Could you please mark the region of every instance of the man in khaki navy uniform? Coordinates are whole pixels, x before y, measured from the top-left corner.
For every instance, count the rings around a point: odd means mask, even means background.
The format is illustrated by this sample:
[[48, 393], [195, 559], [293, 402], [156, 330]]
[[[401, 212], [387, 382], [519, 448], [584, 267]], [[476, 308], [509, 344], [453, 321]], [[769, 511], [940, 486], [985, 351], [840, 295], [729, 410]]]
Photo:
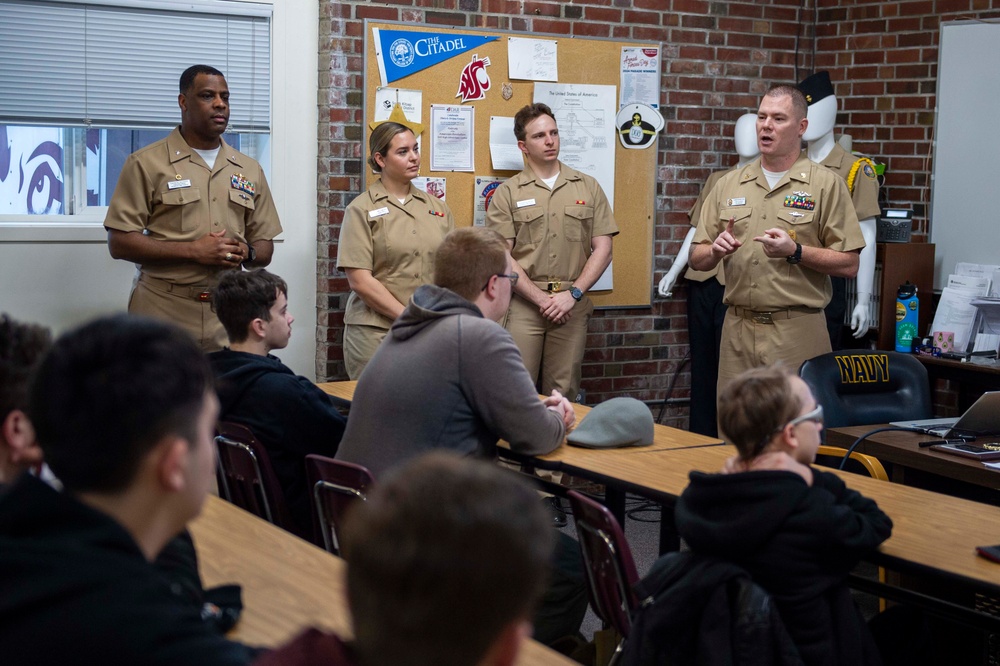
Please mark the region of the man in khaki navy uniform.
[[[881, 212], [878, 200], [879, 186], [873, 161], [866, 157], [858, 157], [849, 153], [834, 140], [833, 132], [837, 113], [837, 100], [828, 72], [820, 71], [808, 77], [797, 85], [807, 99], [809, 125], [803, 136], [808, 145], [808, 155], [810, 159], [836, 172], [847, 183], [866, 244], [860, 255], [859, 269], [856, 282], [857, 303], [851, 315], [851, 326], [855, 338], [862, 338], [868, 331], [870, 302], [874, 281], [876, 221]], [[833, 290], [831, 301], [825, 311], [833, 350], [840, 350], [847, 305], [846, 280], [835, 276], [831, 279]]]
[[792, 86], [774, 86], [765, 95], [758, 110], [756, 127], [761, 159], [724, 176], [706, 199], [691, 251], [690, 266], [706, 271], [724, 259], [726, 279], [725, 303], [729, 306], [723, 328], [718, 388], [721, 393], [728, 381], [748, 368], [781, 361], [794, 370], [805, 360], [831, 350], [822, 310], [830, 300], [830, 274], [853, 278], [859, 267], [858, 251], [865, 245], [846, 184], [836, 174], [812, 162], [801, 151], [801, 138], [807, 126], [807, 105], [802, 93]]
[[211, 308], [211, 290], [223, 270], [268, 266], [273, 254], [273, 238], [283, 230], [262, 169], [256, 161], [233, 149], [221, 137], [229, 121], [229, 90], [222, 72], [204, 65], [194, 65], [181, 74], [179, 101], [182, 123], [166, 138], [131, 154], [123, 168], [105, 220], [111, 257], [136, 263], [139, 269], [129, 301], [128, 311], [171, 321], [190, 332], [206, 352], [222, 349], [228, 338]]
[[594, 306], [586, 294], [608, 266], [612, 257], [612, 237], [619, 232], [607, 199], [596, 180], [559, 162], [559, 137], [556, 122], [549, 106], [538, 103], [522, 108], [515, 117], [514, 131], [528, 168], [503, 183], [494, 193], [487, 214], [487, 226], [499, 232], [508, 242], [519, 278], [505, 324], [519, 348], [527, 370], [541, 393], [548, 395], [554, 390], [575, 401], [579, 393], [588, 322]]

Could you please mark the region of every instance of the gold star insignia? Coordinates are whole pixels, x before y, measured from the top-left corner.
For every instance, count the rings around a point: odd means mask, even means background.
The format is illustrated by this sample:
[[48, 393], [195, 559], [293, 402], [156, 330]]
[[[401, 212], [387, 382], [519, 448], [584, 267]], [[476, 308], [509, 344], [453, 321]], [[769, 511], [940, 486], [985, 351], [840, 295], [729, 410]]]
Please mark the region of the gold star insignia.
[[402, 125], [408, 128], [413, 132], [414, 136], [419, 136], [422, 132], [424, 128], [423, 124], [412, 122], [407, 119], [401, 105], [397, 102], [394, 106], [392, 112], [387, 120], [379, 121], [374, 121], [369, 124], [370, 129], [374, 129], [379, 125], [385, 122], [394, 122]]

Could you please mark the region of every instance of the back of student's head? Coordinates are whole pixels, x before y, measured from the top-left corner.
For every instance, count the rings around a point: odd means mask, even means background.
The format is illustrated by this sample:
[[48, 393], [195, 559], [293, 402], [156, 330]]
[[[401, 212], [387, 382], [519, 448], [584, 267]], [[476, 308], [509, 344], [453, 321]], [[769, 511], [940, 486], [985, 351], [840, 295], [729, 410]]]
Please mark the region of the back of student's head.
[[51, 333], [42, 326], [18, 322], [5, 313], [0, 316], [0, 424], [14, 410], [27, 410], [28, 382], [29, 376], [45, 352], [51, 346]]
[[356, 646], [364, 666], [468, 666], [479, 662], [504, 629], [530, 617], [545, 585], [554, 533], [532, 487], [492, 463], [435, 451], [405, 465], [376, 485], [367, 502], [357, 504], [348, 517], [343, 540], [348, 566], [348, 595], [355, 626]]
[[208, 390], [212, 389], [211, 371], [204, 355], [189, 334], [170, 324], [134, 316], [118, 315], [97, 319], [59, 337], [39, 367], [30, 391], [29, 413], [47, 463], [69, 491], [80, 492], [117, 493], [131, 485], [143, 457], [166, 435], [175, 434], [196, 443], [197, 422]]
[[287, 297], [287, 284], [283, 279], [263, 269], [247, 271], [232, 270], [224, 272], [212, 294], [212, 308], [225, 329], [230, 343], [239, 343], [248, 339], [250, 323], [256, 319], [270, 320], [270, 308], [274, 305], [279, 292]]
[[436, 251], [434, 283], [455, 292], [467, 300], [474, 301], [493, 275], [507, 272], [507, 245], [502, 236], [494, 230], [483, 227], [461, 227], [447, 234]]
[[749, 370], [732, 379], [720, 393], [718, 404], [719, 425], [725, 438], [736, 447], [741, 457], [746, 460], [759, 456], [773, 437], [782, 427], [797, 415], [802, 406], [790, 382], [791, 373], [779, 364]]

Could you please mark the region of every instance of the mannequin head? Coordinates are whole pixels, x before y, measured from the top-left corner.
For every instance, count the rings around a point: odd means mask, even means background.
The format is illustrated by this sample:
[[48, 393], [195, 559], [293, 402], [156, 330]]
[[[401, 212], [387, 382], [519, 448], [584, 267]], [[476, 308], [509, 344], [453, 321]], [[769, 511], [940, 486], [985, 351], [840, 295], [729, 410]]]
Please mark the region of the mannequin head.
[[828, 71], [819, 71], [800, 82], [797, 87], [805, 94], [808, 105], [808, 117], [809, 124], [803, 136], [803, 140], [811, 142], [830, 134], [834, 128], [838, 106], [832, 83]]
[[734, 138], [735, 148], [742, 161], [748, 161], [755, 158], [759, 155], [756, 133], [756, 119], [757, 115], [754, 113], [748, 113], [741, 116], [736, 122], [734, 132]]

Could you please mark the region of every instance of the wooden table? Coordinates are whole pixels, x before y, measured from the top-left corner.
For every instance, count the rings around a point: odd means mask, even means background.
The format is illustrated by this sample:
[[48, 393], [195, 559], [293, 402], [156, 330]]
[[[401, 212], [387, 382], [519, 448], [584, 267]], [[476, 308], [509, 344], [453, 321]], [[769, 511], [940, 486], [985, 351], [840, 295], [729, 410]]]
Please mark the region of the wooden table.
[[[208, 587], [229, 583], [242, 585], [244, 608], [241, 619], [228, 637], [252, 645], [272, 647], [285, 643], [310, 625], [348, 637], [352, 635], [350, 615], [347, 608], [345, 582], [346, 565], [344, 561], [272, 525], [217, 497], [208, 496], [202, 514], [189, 526], [196, 546], [203, 583]], [[517, 662], [523, 666], [570, 666], [575, 663], [534, 641], [525, 641]]]
[[[920, 442], [939, 438], [919, 433], [892, 431], [877, 434], [867, 439], [856, 448], [858, 452], [872, 455], [891, 467], [891, 479], [897, 483], [916, 486], [979, 501], [1000, 505], [1000, 471], [989, 468], [979, 461], [920, 447]], [[875, 429], [890, 426], [883, 424], [877, 425], [831, 428], [826, 430], [827, 444], [847, 448], [859, 437]]]
[[[591, 449], [572, 446], [566, 443], [550, 453], [539, 456], [530, 456], [511, 451], [507, 442], [500, 440], [498, 444], [500, 454], [503, 458], [534, 467], [584, 476], [606, 485], [605, 503], [619, 521], [624, 525], [626, 492], [638, 492], [642, 488], [608, 475], [596, 474], [592, 471], [613, 467], [619, 457], [691, 448], [723, 445], [720, 440], [654, 423], [654, 440], [652, 445], [641, 447], [630, 447], [611, 449]], [[347, 401], [352, 401], [357, 382], [353, 381], [318, 383], [319, 388], [328, 394]], [[661, 546], [671, 546], [676, 540], [672, 527], [672, 520], [661, 521]], [[576, 422], [580, 423], [591, 411], [591, 407], [574, 403]]]

